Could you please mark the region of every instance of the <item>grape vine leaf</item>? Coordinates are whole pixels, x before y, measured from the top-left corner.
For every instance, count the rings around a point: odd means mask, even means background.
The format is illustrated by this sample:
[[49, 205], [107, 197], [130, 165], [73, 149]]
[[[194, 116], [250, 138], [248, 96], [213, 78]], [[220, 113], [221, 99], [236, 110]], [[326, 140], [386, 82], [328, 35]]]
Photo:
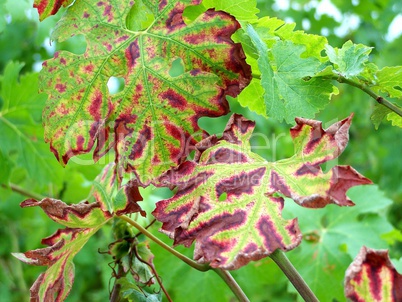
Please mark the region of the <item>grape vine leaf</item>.
[[[328, 81], [320, 77], [314, 77], [322, 68], [322, 62], [315, 55], [305, 58], [301, 55], [306, 52], [306, 46], [296, 44], [291, 41], [277, 41], [269, 48], [266, 42], [260, 37], [258, 32], [250, 25], [245, 29], [255, 47], [258, 54], [258, 67], [261, 74], [261, 79], [260, 83], [264, 90], [262, 97], [266, 116], [274, 118], [281, 122], [284, 118], [287, 123], [292, 123], [296, 116], [302, 116], [308, 118], [313, 117], [319, 110], [324, 108], [332, 94], [337, 92], [336, 88]], [[261, 114], [261, 105], [257, 113]]]
[[46, 18], [57, 13], [61, 7], [61, 6], [66, 7], [71, 4], [74, 0], [35, 0], [33, 6], [33, 7], [37, 9], [39, 14], [39, 19], [42, 21]]
[[[61, 179], [57, 162], [52, 156], [48, 156], [48, 147], [43, 141], [43, 130], [40, 126], [41, 122], [41, 114], [46, 99], [46, 95], [37, 93], [38, 81], [38, 75], [33, 73], [27, 73], [20, 76], [20, 72], [24, 65], [23, 63], [11, 62], [6, 65], [3, 73], [0, 77], [0, 151], [3, 155], [8, 166], [14, 165], [26, 169], [29, 178], [42, 185], [52, 181], [56, 183]], [[16, 157], [11, 155], [16, 153]]]
[[325, 48], [330, 61], [334, 64], [335, 70], [333, 71], [342, 75], [347, 78], [351, 78], [359, 75], [365, 69], [365, 64], [368, 60], [372, 47], [369, 47], [362, 44], [355, 44], [349, 40], [343, 44], [342, 49], [334, 48], [328, 44]]
[[293, 157], [275, 162], [268, 162], [251, 151], [249, 142], [255, 123], [235, 114], [230, 119], [221, 139], [211, 136], [196, 145], [198, 152], [193, 161], [186, 161], [177, 168], [162, 175], [155, 185], [178, 187], [174, 197], [157, 202], [153, 215], [163, 223], [161, 230], [175, 240], [173, 244], [182, 244], [189, 247], [195, 239], [194, 258], [201, 262], [207, 262], [213, 267], [220, 267], [226, 269], [237, 269], [252, 260], [257, 260], [267, 256], [276, 249], [291, 250], [300, 243], [301, 236], [296, 219], [284, 220], [281, 215], [283, 200], [278, 194], [290, 197], [297, 203], [304, 207], [317, 208], [332, 203], [342, 206], [354, 205], [345, 195], [348, 189], [356, 185], [370, 183], [370, 181], [348, 166], [337, 166], [324, 174], [320, 168], [320, 164], [338, 157], [346, 147], [351, 117], [334, 124], [324, 131], [320, 122], [306, 119], [296, 119], [297, 125], [290, 130], [295, 146], [295, 153]]
[[[47, 247], [20, 253], [12, 253], [16, 258], [28, 264], [48, 266], [47, 270], [39, 276], [31, 288], [31, 300], [36, 301], [64, 301], [70, 292], [74, 279], [74, 266], [73, 259], [76, 255], [93, 235], [106, 223], [114, 216], [110, 212], [103, 210], [107, 208], [107, 201], [104, 195], [98, 194], [93, 196], [97, 201], [90, 203], [86, 201], [76, 204], [68, 205], [60, 200], [49, 198], [45, 198], [40, 201], [33, 199], [27, 199], [21, 203], [21, 208], [39, 206], [51, 219], [60, 224], [66, 226], [66, 228], [57, 230], [54, 234], [49, 237], [42, 239], [42, 244], [49, 246]], [[120, 214], [127, 214], [135, 212], [139, 207], [133, 207], [129, 204], [142, 200], [137, 187], [126, 184], [128, 194], [125, 199], [128, 203], [121, 210]], [[101, 177], [100, 181], [106, 186], [111, 179], [107, 177]], [[108, 171], [112, 167], [106, 166], [104, 175], [108, 175]]]
[[[330, 206], [322, 209], [316, 209], [314, 215], [308, 210], [286, 200], [283, 212], [284, 218], [297, 217], [300, 228], [303, 232], [303, 240], [297, 249], [290, 251], [287, 255], [292, 263], [309, 285], [320, 301], [333, 300], [344, 301], [344, 288], [342, 282], [347, 268], [362, 246], [366, 244], [378, 249], [386, 248], [388, 244], [383, 238], [384, 234], [390, 233], [394, 228], [387, 219], [385, 214], [392, 203], [376, 185], [366, 185], [351, 188], [346, 194], [356, 205], [349, 208], [343, 208]], [[289, 290], [295, 292], [294, 288], [289, 284]]]
[[207, 8], [214, 8], [217, 10], [221, 10], [226, 12], [230, 14], [236, 18], [236, 20], [245, 21], [254, 21], [258, 19], [257, 15], [259, 11], [257, 7], [257, 0], [234, 0], [230, 1], [216, 0], [203, 0], [201, 4]]
[[[127, 171], [136, 173], [141, 184], [148, 184], [150, 180], [182, 161], [192, 147], [204, 135], [197, 124], [198, 117], [207, 116], [220, 116], [229, 112], [225, 95], [236, 96], [250, 81], [250, 68], [245, 62], [241, 45], [233, 43], [230, 37], [240, 26], [235, 19], [224, 12], [206, 11], [190, 24], [185, 24], [182, 18], [182, 12], [189, 5], [200, 4], [198, 0], [152, 2], [143, 2], [153, 14], [154, 20], [147, 29], [127, 28], [126, 17], [134, 18], [131, 1], [108, 0], [94, 3], [80, 0], [70, 7], [55, 29], [53, 37], [61, 42], [74, 35], [83, 34], [87, 40], [87, 48], [84, 54], [78, 55], [63, 51], [55, 54], [54, 58], [45, 62], [41, 74], [42, 90], [50, 96], [44, 110], [45, 139], [60, 162], [66, 164], [73, 155], [89, 152], [96, 145], [93, 158], [98, 159], [114, 146], [117, 160]], [[107, 83], [111, 77], [124, 78], [124, 90], [113, 95], [108, 92]], [[184, 73], [172, 77], [169, 72], [175, 60], [180, 60]], [[128, 22], [131, 27], [136, 23]]]
[[[375, 73], [375, 84], [372, 88], [374, 91], [387, 93], [390, 97], [399, 99], [400, 101], [402, 98], [402, 89], [401, 85], [402, 81], [402, 66], [394, 66], [392, 67], [385, 67]], [[391, 121], [393, 126], [397, 126], [402, 128], [402, 117], [401, 117], [386, 107], [377, 105], [374, 110], [371, 119], [377, 130], [382, 120], [386, 117], [388, 121]], [[397, 106], [399, 104], [394, 104]]]
[[402, 301], [402, 275], [398, 273], [389, 258], [387, 250], [376, 250], [363, 246], [357, 256], [348, 268], [346, 272], [345, 281], [345, 296], [352, 301]]

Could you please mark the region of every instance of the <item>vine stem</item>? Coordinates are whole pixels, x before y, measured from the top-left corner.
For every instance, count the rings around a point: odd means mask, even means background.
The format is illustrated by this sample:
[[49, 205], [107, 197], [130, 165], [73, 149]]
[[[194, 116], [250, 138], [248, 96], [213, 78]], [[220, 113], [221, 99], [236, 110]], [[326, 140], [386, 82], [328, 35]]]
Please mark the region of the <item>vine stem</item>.
[[348, 79], [341, 75], [334, 75], [331, 79], [335, 80], [340, 83], [344, 83], [354, 87], [358, 88], [370, 96], [374, 99], [380, 104], [386, 107], [397, 114], [402, 117], [402, 109], [398, 107], [383, 97], [377, 94], [373, 91], [367, 86], [365, 85], [352, 80]]
[[207, 271], [211, 269], [211, 267], [210, 266], [206, 264], [202, 264], [198, 263], [182, 254], [166, 244], [147, 230], [147, 229], [143, 227], [135, 221], [126, 216], [122, 215], [117, 217], [125, 221], [136, 228], [147, 237], [160, 246], [187, 264], [196, 269], [200, 271]]
[[294, 286], [299, 293], [306, 302], [320, 302], [315, 295], [311, 290], [299, 273], [288, 259], [283, 251], [277, 248], [270, 256], [270, 257], [279, 267], [282, 270], [289, 280]]
[[213, 270], [228, 286], [240, 302], [249, 302], [249, 300], [241, 288], [237, 283], [231, 274], [227, 271], [222, 269], [216, 268], [212, 268], [207, 264], [202, 264], [198, 263], [175, 250], [148, 231], [148, 230], [140, 225], [135, 221], [126, 216], [122, 215], [117, 217], [125, 221], [136, 228], [147, 237], [160, 246], [169, 252], [174, 255], [187, 264], [196, 269], [203, 272], [210, 270]]
[[45, 197], [37, 193], [29, 191], [15, 184], [11, 183], [7, 184], [9, 185], [3, 184], [1, 184], [1, 187], [8, 189], [10, 189], [15, 192], [27, 197], [32, 198], [37, 200], [41, 200], [45, 198]]
[[[357, 88], [361, 90], [377, 101], [380, 104], [386, 107], [397, 114], [402, 117], [402, 108], [400, 108], [389, 101], [385, 98], [377, 94], [367, 86], [363, 84], [357, 82], [346, 78], [344, 76], [337, 74], [339, 75], [335, 75], [328, 77], [322, 77], [324, 78], [331, 79], [336, 81], [340, 83], [344, 83]], [[252, 77], [256, 79], [261, 79], [261, 76], [257, 74], [252, 74]]]
[[250, 301], [236, 281], [230, 273], [226, 270], [216, 268], [211, 269], [216, 272], [224, 281], [227, 284], [238, 299], [239, 301], [244, 302], [248, 302]]

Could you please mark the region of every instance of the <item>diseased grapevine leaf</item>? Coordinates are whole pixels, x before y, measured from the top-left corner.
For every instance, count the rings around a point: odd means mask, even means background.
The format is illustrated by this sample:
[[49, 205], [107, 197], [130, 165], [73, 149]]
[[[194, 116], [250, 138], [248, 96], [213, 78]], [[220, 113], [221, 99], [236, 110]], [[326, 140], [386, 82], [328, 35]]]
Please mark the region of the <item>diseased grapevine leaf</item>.
[[[298, 248], [287, 253], [290, 260], [305, 280], [307, 280], [310, 287], [320, 301], [345, 301], [344, 290], [342, 282], [347, 268], [362, 246], [366, 244], [378, 249], [386, 248], [388, 245], [382, 236], [391, 232], [394, 228], [388, 221], [385, 214], [392, 203], [376, 185], [352, 187], [346, 194], [356, 205], [349, 208], [343, 208], [330, 206], [314, 211], [314, 215], [307, 209], [300, 207], [286, 200], [283, 215], [286, 218], [298, 216], [298, 222], [303, 234], [303, 240]], [[295, 291], [293, 287], [289, 285], [289, 290]]]
[[389, 258], [387, 250], [376, 250], [363, 246], [355, 259], [346, 271], [345, 282], [345, 296], [352, 301], [402, 301], [402, 275], [398, 273]]
[[[31, 301], [63, 301], [68, 295], [71, 289], [74, 279], [74, 268], [73, 259], [86, 243], [90, 237], [96, 233], [104, 224], [110, 220], [113, 216], [108, 210], [108, 201], [113, 200], [115, 192], [111, 189], [115, 181], [113, 165], [107, 165], [98, 179], [98, 186], [94, 186], [93, 195], [97, 202], [90, 203], [86, 201], [76, 204], [68, 205], [60, 200], [49, 198], [45, 198], [40, 201], [32, 199], [28, 199], [21, 203], [21, 207], [26, 207], [39, 206], [51, 219], [67, 228], [63, 229], [59, 229], [56, 233], [49, 237], [42, 240], [42, 244], [48, 245], [48, 247], [30, 251], [23, 253], [13, 253], [15, 257], [28, 264], [48, 266], [46, 272], [40, 275], [31, 288]], [[130, 183], [121, 188], [120, 199], [118, 208], [112, 208], [113, 211], [120, 214], [127, 214], [142, 211], [136, 202], [142, 200], [137, 187]], [[99, 192], [102, 185], [105, 189]], [[124, 200], [126, 204], [121, 204]], [[126, 193], [125, 197], [121, 196]]]
[[101, 208], [99, 203], [93, 203], [83, 202], [76, 204], [68, 205], [60, 200], [50, 198], [46, 198], [39, 201], [32, 199], [27, 199], [21, 203], [21, 207], [25, 208], [26, 207], [38, 206], [54, 221], [67, 227], [74, 228], [93, 228], [99, 226], [112, 217], [112, 215], [108, 212], [104, 212]]
[[62, 6], [66, 7], [71, 4], [74, 0], [35, 0], [33, 6], [35, 8], [37, 8], [39, 14], [39, 18], [41, 21], [48, 17], [52, 15], [55, 15], [61, 7]]
[[[15, 159], [15, 165], [27, 169], [28, 177], [41, 185], [51, 182], [57, 182], [61, 179], [57, 167], [59, 166], [52, 156], [48, 156], [48, 148], [43, 141], [43, 131], [40, 126], [41, 122], [41, 114], [46, 98], [44, 94], [37, 94], [38, 80], [38, 75], [29, 73], [19, 76], [21, 70], [24, 64], [20, 63], [11, 62], [6, 65], [3, 75], [0, 78], [0, 149], [9, 165], [14, 165], [13, 159]], [[11, 155], [16, 153], [16, 157]]]
[[156, 185], [177, 187], [177, 194], [171, 198], [158, 202], [153, 213], [156, 218], [163, 223], [161, 230], [174, 239], [174, 243], [189, 246], [196, 240], [194, 256], [197, 261], [210, 263], [211, 266], [227, 269], [237, 269], [252, 260], [257, 260], [267, 256], [276, 249], [289, 250], [300, 244], [300, 233], [296, 220], [284, 220], [281, 216], [283, 200], [278, 193], [291, 198], [297, 203], [305, 207], [316, 208], [332, 203], [342, 206], [354, 205], [344, 194], [350, 187], [371, 182], [349, 166], [337, 166], [324, 174], [321, 169], [320, 165], [339, 156], [347, 145], [351, 116], [323, 130], [319, 121], [296, 119], [297, 125], [290, 130], [295, 146], [295, 153], [293, 157], [275, 162], [268, 162], [250, 150], [249, 140], [254, 128], [254, 123], [238, 115], [233, 115], [228, 124], [221, 139], [212, 136], [195, 145], [198, 151], [194, 161], [186, 161], [177, 168], [161, 176]]
[[[74, 155], [89, 152], [96, 143], [94, 158], [98, 159], [114, 146], [118, 162], [129, 172], [134, 171], [142, 184], [147, 184], [152, 179], [182, 161], [192, 147], [203, 135], [197, 123], [198, 118], [205, 116], [218, 116], [228, 113], [226, 95], [235, 96], [250, 82], [250, 67], [245, 63], [241, 45], [232, 43], [230, 36], [239, 26], [234, 18], [223, 12], [206, 11], [190, 24], [184, 24], [182, 13], [186, 6], [199, 4], [199, 0], [153, 2], [143, 1], [155, 19], [146, 30], [126, 26], [141, 26], [136, 23], [124, 22], [128, 15], [130, 20], [137, 17], [130, 1], [109, 0], [96, 2], [77, 1], [62, 19], [55, 30], [54, 37], [60, 41], [81, 33], [87, 40], [87, 48], [83, 56], [61, 51], [52, 59], [45, 62], [41, 75], [42, 83], [41, 90], [50, 95], [44, 111], [45, 138], [57, 158], [64, 164]], [[111, 77], [124, 78], [124, 87], [122, 91], [113, 95], [108, 92], [107, 83]], [[183, 69], [183, 73], [173, 76], [169, 73], [173, 63], [178, 60]]]
[[[297, 45], [290, 41], [276, 41], [270, 49], [253, 27], [249, 25], [246, 30], [258, 53], [258, 67], [261, 74], [261, 85], [265, 91], [263, 95], [263, 100], [266, 112], [266, 116], [274, 118], [280, 121], [284, 119], [288, 123], [292, 123], [296, 116], [302, 116], [307, 118], [312, 117], [327, 104], [331, 95], [336, 92], [336, 88], [328, 81], [320, 77], [314, 77], [322, 68], [322, 63], [318, 58], [311, 56], [303, 59], [302, 55], [306, 50], [305, 45]], [[261, 105], [257, 108], [260, 112]]]
[[359, 75], [364, 70], [365, 64], [368, 60], [372, 47], [368, 47], [362, 44], [354, 44], [349, 39], [340, 49], [331, 47], [333, 46], [326, 45], [326, 52], [328, 56], [330, 61], [334, 64], [335, 72], [340, 74], [347, 78], [351, 78]]
[[30, 289], [31, 295], [31, 301], [64, 301], [70, 292], [74, 279], [74, 264], [72, 261], [74, 257], [86, 243], [91, 236], [97, 232], [101, 225], [95, 228], [77, 229], [68, 228], [60, 229], [53, 235], [42, 240], [42, 244], [48, 245], [48, 247], [30, 251], [23, 253], [13, 253], [14, 256], [27, 264], [48, 266], [46, 272], [40, 275]]

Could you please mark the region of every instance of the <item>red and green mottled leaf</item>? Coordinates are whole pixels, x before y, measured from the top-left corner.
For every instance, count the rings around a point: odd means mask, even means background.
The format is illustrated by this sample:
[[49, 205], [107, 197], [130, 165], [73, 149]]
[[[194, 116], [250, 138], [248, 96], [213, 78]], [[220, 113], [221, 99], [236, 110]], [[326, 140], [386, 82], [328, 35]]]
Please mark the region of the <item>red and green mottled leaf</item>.
[[276, 249], [289, 250], [300, 244], [301, 236], [296, 220], [284, 220], [281, 215], [283, 200], [278, 194], [290, 197], [297, 203], [305, 207], [316, 208], [332, 203], [342, 206], [354, 205], [344, 194], [350, 187], [371, 182], [350, 167], [338, 166], [323, 174], [320, 165], [339, 156], [346, 146], [351, 117], [341, 121], [324, 130], [319, 121], [296, 119], [297, 125], [290, 130], [295, 146], [295, 153], [293, 157], [275, 162], [268, 162], [251, 151], [249, 142], [255, 124], [238, 115], [233, 115], [227, 126], [221, 139], [212, 136], [202, 141], [196, 146], [198, 150], [194, 161], [186, 161], [177, 168], [164, 174], [156, 185], [167, 185], [178, 188], [176, 195], [169, 199], [158, 202], [154, 214], [157, 219], [163, 222], [162, 231], [174, 239], [174, 243], [189, 246], [196, 240], [194, 258], [202, 262], [208, 262], [214, 267], [221, 267], [227, 269], [236, 269], [252, 260], [257, 260], [267, 256]]
[[97, 232], [101, 225], [95, 228], [75, 229], [69, 228], [61, 229], [51, 236], [43, 239], [42, 244], [48, 245], [48, 247], [34, 250], [23, 253], [14, 253], [13, 255], [20, 260], [28, 264], [48, 266], [47, 270], [39, 276], [31, 288], [31, 301], [64, 301], [71, 289], [74, 279], [74, 264], [72, 261], [74, 257], [81, 249], [92, 235]]
[[384, 301], [402, 301], [402, 275], [398, 273], [389, 259], [387, 250], [375, 250], [363, 246], [355, 259], [346, 271], [345, 282], [345, 296], [353, 301], [371, 301], [375, 302]]
[[48, 17], [52, 15], [55, 15], [61, 7], [62, 6], [66, 7], [71, 4], [74, 0], [35, 0], [33, 6], [35, 8], [37, 8], [39, 14], [39, 18], [41, 21]]
[[[137, 5], [129, 1], [108, 0], [96, 2], [76, 1], [59, 23], [53, 37], [60, 41], [81, 33], [88, 40], [85, 54], [78, 55], [63, 51], [56, 54], [54, 58], [45, 62], [41, 74], [42, 90], [50, 96], [44, 110], [45, 138], [59, 161], [66, 164], [73, 155], [90, 152], [96, 144], [93, 156], [96, 160], [113, 147], [116, 151], [117, 161], [129, 172], [134, 171], [142, 184], [147, 184], [152, 179], [181, 162], [195, 143], [204, 136], [196, 121], [203, 116], [220, 116], [229, 112], [225, 95], [236, 96], [250, 80], [250, 67], [245, 63], [241, 45], [233, 43], [230, 37], [240, 27], [234, 18], [223, 12], [209, 11], [202, 14], [190, 24], [185, 24], [182, 18], [182, 12], [189, 5], [199, 4], [199, 0], [150, 2], [143, 1], [155, 19], [148, 28], [142, 31], [138, 22], [124, 22], [129, 14], [131, 20], [136, 17], [132, 5]], [[111, 77], [124, 78], [124, 88], [120, 93], [109, 94], [107, 83]], [[174, 62], [181, 64], [182, 73], [170, 73]]]
[[25, 208], [26, 207], [38, 206], [53, 220], [58, 223], [70, 228], [93, 228], [103, 224], [113, 216], [108, 212], [103, 211], [99, 203], [88, 203], [87, 201], [76, 204], [68, 205], [60, 200], [49, 198], [45, 198], [40, 201], [33, 199], [28, 199], [21, 203], [21, 207]]
[[28, 264], [48, 266], [46, 272], [40, 275], [31, 289], [31, 301], [64, 301], [71, 289], [74, 279], [74, 268], [73, 259], [89, 239], [93, 235], [107, 222], [113, 217], [113, 212], [119, 215], [140, 212], [143, 216], [145, 214], [136, 202], [142, 200], [135, 182], [131, 181], [117, 191], [114, 163], [106, 166], [95, 183], [92, 194], [96, 202], [90, 203], [86, 201], [76, 204], [68, 205], [62, 201], [50, 198], [45, 198], [40, 201], [33, 199], [28, 199], [21, 203], [21, 208], [39, 206], [51, 219], [67, 228], [58, 230], [55, 234], [42, 240], [42, 244], [48, 245], [48, 247], [21, 253], [13, 253], [15, 257]]

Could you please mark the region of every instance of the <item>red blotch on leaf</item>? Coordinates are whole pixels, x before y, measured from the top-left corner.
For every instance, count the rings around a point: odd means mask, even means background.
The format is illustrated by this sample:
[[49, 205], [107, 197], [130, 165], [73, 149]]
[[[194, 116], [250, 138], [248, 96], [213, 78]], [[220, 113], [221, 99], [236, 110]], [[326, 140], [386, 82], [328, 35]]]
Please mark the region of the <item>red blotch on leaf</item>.
[[167, 100], [169, 104], [171, 107], [176, 108], [180, 110], [185, 110], [188, 105], [188, 101], [181, 95], [172, 89], [168, 89], [168, 90], [162, 92], [160, 95], [161, 100]]
[[66, 91], [66, 86], [67, 85], [63, 84], [57, 83], [59, 84], [56, 84], [55, 88], [57, 89], [59, 93], [62, 93]]

